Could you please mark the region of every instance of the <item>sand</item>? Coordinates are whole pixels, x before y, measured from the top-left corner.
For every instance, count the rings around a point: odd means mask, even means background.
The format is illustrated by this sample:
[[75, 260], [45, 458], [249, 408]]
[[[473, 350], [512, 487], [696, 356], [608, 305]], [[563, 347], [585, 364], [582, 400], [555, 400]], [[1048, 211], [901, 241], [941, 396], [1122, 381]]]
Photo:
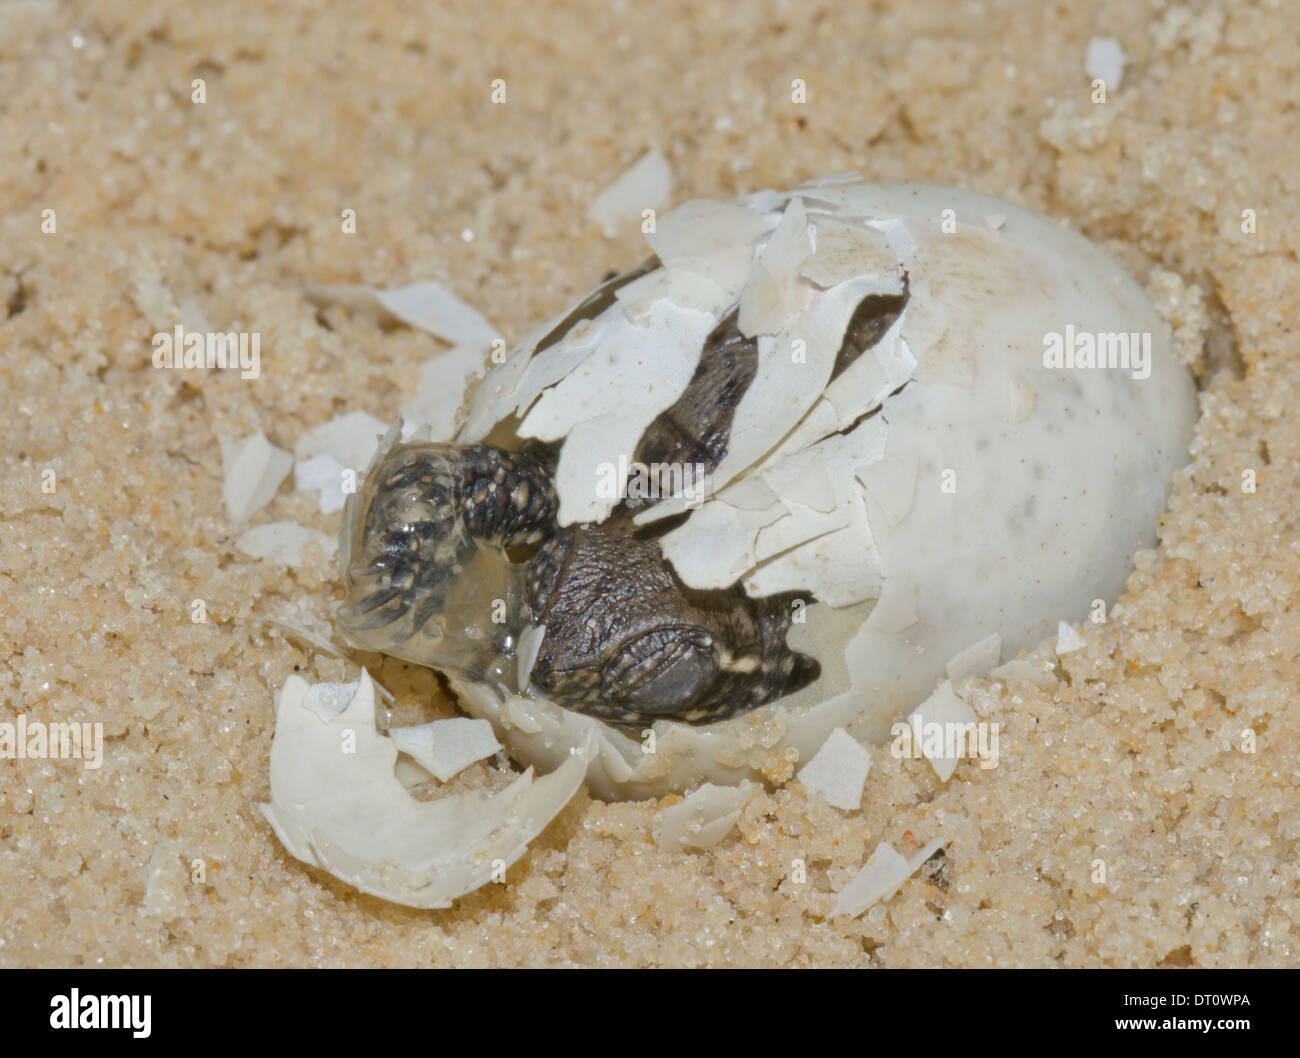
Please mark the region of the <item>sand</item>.
[[[968, 10], [941, 3], [785, 5], [745, 10], [721, 3], [348, 5], [347, 15], [251, 4], [62, 6], [37, 0], [0, 6], [0, 718], [104, 723], [103, 767], [72, 760], [0, 760], [0, 966], [242, 966], [251, 965], [1282, 966], [1300, 957], [1300, 739], [1295, 689], [1300, 683], [1300, 560], [1295, 547], [1300, 271], [1292, 249], [1300, 155], [1294, 120], [1300, 48], [1284, 6], [987, 3]], [[1198, 372], [1204, 410], [1189, 470], [1178, 476], [1156, 549], [1138, 555], [1119, 619], [1083, 627], [1087, 646], [1062, 658], [1049, 687], [984, 679], [966, 691], [981, 716], [1003, 725], [1000, 767], [964, 762], [944, 785], [924, 761], [897, 761], [877, 747], [860, 812], [836, 810], [795, 782], [754, 796], [731, 837], [708, 852], [661, 851], [650, 836], [664, 804], [603, 804], [580, 793], [508, 875], [444, 911], [412, 911], [362, 895], [286, 854], [264, 820], [274, 691], [293, 670], [315, 680], [355, 678], [356, 669], [287, 638], [264, 620], [290, 607], [323, 622], [342, 585], [324, 557], [296, 570], [238, 553], [222, 501], [221, 443], [261, 430], [281, 448], [330, 416], [360, 409], [390, 420], [436, 344], [429, 336], [309, 302], [309, 283], [443, 281], [513, 341], [644, 250], [634, 229], [608, 237], [584, 217], [589, 198], [656, 143], [672, 163], [676, 199], [730, 196], [840, 171], [980, 189], [1063, 217], [1117, 254], [1156, 296]], [[175, 326], [261, 332], [262, 377], [155, 370], [150, 338]], [[827, 917], [837, 891], [883, 840], [906, 854], [938, 835], [948, 844], [894, 896], [853, 921]], [[453, 713], [430, 673], [367, 657], [406, 723]], [[1128, 56], [1123, 82], [1095, 104], [1083, 57], [1094, 35], [1117, 36]], [[253, 521], [291, 520], [333, 534], [338, 520], [286, 484]], [[487, 761], [460, 781], [496, 783]], [[493, 78], [506, 80], [507, 103], [491, 103]], [[791, 103], [793, 79], [807, 81], [807, 103]], [[355, 210], [356, 234], [341, 232], [343, 210]]]

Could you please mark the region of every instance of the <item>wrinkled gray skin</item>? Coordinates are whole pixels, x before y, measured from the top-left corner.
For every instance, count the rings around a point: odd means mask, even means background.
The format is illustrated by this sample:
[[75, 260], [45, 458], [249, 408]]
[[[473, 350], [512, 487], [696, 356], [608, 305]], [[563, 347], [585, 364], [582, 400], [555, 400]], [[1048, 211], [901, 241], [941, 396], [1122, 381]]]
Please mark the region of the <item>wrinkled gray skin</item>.
[[[378, 486], [366, 514], [359, 565], [349, 571], [355, 601], [339, 613], [343, 624], [363, 631], [403, 621], [402, 637], [414, 635], [439, 616], [458, 576], [477, 548], [538, 548], [526, 561], [522, 606], [527, 623], [545, 626], [545, 635], [530, 675], [535, 691], [562, 706], [616, 723], [643, 724], [665, 717], [701, 725], [726, 719], [804, 688], [820, 674], [817, 661], [786, 646], [786, 635], [798, 606], [813, 600], [796, 592], [751, 600], [738, 584], [727, 590], [700, 591], [684, 585], [664, 558], [657, 538], [679, 521], [672, 518], [638, 530], [631, 521], [637, 502], [627, 499], [603, 524], [557, 527], [558, 502], [552, 482], [558, 447], [534, 444], [514, 453], [494, 446], [416, 443], [398, 446], [370, 474]], [[757, 343], [739, 334], [735, 310], [709, 335], [692, 381], [680, 399], [650, 425], [633, 456], [638, 463], [702, 464], [710, 473], [724, 458], [736, 407], [757, 372]], [[866, 297], [850, 321], [834, 369], [836, 376], [882, 336], [907, 303], [904, 295]], [[580, 320], [596, 316], [613, 302], [616, 288], [659, 266], [653, 258], [635, 271], [605, 282], [538, 344], [539, 351], [556, 342]]]

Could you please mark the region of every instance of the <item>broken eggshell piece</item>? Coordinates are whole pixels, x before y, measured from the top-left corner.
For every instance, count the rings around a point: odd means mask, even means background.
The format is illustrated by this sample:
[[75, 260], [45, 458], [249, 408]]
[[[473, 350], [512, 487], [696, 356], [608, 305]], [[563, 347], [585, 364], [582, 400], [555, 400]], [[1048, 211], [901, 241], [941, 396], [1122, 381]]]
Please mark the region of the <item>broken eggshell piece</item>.
[[[1060, 223], [986, 195], [919, 185], [874, 185], [836, 177], [785, 193], [765, 191], [730, 204], [694, 200], [660, 218], [649, 240], [656, 257], [637, 279], [606, 284], [593, 312], [558, 316], [511, 353], [478, 387], [455, 441], [516, 445], [526, 438], [561, 442], [555, 479], [561, 525], [602, 521], [620, 501], [605, 488], [610, 468], [625, 469], [644, 431], [689, 385], [706, 337], [729, 311], [757, 345], [758, 371], [736, 406], [725, 455], [698, 496], [672, 496], [638, 512], [642, 524], [685, 514], [659, 541], [670, 564], [690, 588], [724, 588], [738, 580], [752, 597], [799, 589], [818, 600], [795, 617], [787, 642], [821, 662], [821, 677], [801, 691], [732, 719], [702, 727], [657, 720], [653, 742], [520, 690], [517, 663], [482, 661], [488, 598], [512, 593], [511, 576], [482, 559], [483, 589], [463, 587], [477, 601], [450, 614], [453, 635], [464, 635], [467, 664], [447, 655], [447, 639], [360, 644], [447, 670], [466, 711], [491, 721], [515, 759], [551, 770], [594, 736], [587, 783], [601, 798], [642, 798], [710, 781], [724, 785], [787, 774], [792, 754], [806, 762], [838, 726], [854, 738], [877, 739], [933, 691], [950, 659], [997, 636], [1003, 657], [1033, 647], [1066, 618], [1122, 593], [1133, 552], [1152, 545], [1174, 471], [1184, 463], [1198, 408], [1191, 379], [1170, 353], [1164, 325], [1142, 289], [1107, 253]], [[871, 347], [842, 370], [836, 361], [849, 321], [864, 297], [906, 294], [903, 312]], [[1059, 366], [1044, 354], [1079, 337], [1141, 357], [1111, 367]], [[363, 507], [353, 496], [344, 524], [344, 559]], [[398, 442], [391, 430], [375, 461]], [[510, 628], [514, 643], [530, 630]]]
[[536, 779], [530, 767], [498, 794], [474, 792], [423, 802], [411, 796], [397, 777], [398, 745], [375, 727], [374, 684], [364, 670], [343, 707], [325, 708], [302, 677], [290, 676], [279, 693], [270, 764], [271, 802], [260, 807], [282, 843], [292, 855], [367, 893], [411, 907], [440, 908], [487, 883], [493, 875], [522, 857], [529, 843], [569, 801], [582, 784], [592, 746], [580, 747], [549, 775]]

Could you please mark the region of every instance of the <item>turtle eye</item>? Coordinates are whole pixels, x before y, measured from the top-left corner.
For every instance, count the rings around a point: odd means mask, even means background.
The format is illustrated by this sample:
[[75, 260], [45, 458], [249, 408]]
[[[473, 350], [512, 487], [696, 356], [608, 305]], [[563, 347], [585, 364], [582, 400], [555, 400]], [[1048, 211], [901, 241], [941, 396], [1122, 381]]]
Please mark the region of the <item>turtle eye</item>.
[[718, 673], [717, 649], [712, 636], [701, 628], [687, 626], [668, 626], [647, 632], [623, 644], [618, 652], [604, 667], [602, 674], [603, 693], [606, 701], [626, 703], [640, 712], [670, 714], [679, 712], [703, 695], [710, 687]]

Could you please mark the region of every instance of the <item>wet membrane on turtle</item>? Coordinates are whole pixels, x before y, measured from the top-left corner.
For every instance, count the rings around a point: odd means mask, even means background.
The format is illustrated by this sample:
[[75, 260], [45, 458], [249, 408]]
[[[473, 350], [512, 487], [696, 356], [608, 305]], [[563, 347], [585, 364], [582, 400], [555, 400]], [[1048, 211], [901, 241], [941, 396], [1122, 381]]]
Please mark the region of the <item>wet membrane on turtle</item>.
[[[499, 679], [506, 667], [482, 659], [514, 657], [523, 627], [542, 625], [546, 632], [527, 678], [531, 689], [561, 706], [619, 724], [645, 724], [664, 717], [696, 724], [715, 723], [800, 690], [821, 674], [817, 660], [787, 647], [786, 636], [798, 607], [815, 600], [799, 591], [751, 599], [739, 583], [725, 590], [696, 590], [684, 584], [664, 558], [658, 539], [684, 516], [638, 528], [631, 519], [640, 501], [627, 498], [603, 523], [559, 528], [553, 479], [560, 446], [529, 442], [515, 452], [487, 444], [462, 445], [419, 442], [397, 446], [371, 472], [357, 565], [348, 570], [350, 602], [339, 614], [344, 630], [363, 636], [381, 629], [387, 643], [439, 639], [455, 628], [447, 613], [468, 604], [454, 597], [476, 570], [512, 569], [503, 590], [518, 614], [484, 624], [481, 614], [468, 623], [474, 650], [437, 654], [439, 667], [456, 668], [479, 680], [490, 668]], [[693, 465], [710, 474], [724, 459], [737, 406], [758, 372], [757, 340], [740, 334], [734, 309], [708, 335], [691, 382], [678, 400], [650, 423], [633, 456], [642, 465]], [[906, 284], [901, 295], [870, 295], [858, 303], [831, 371], [834, 379], [877, 342], [901, 314], [909, 296]], [[607, 280], [538, 342], [537, 352], [559, 341], [582, 320], [594, 318], [614, 303], [617, 289], [660, 266], [653, 256], [634, 271]], [[505, 553], [520, 548], [538, 549], [522, 563], [508, 564]], [[841, 432], [851, 430], [880, 410], [878, 405]], [[478, 595], [474, 608], [497, 602]]]

